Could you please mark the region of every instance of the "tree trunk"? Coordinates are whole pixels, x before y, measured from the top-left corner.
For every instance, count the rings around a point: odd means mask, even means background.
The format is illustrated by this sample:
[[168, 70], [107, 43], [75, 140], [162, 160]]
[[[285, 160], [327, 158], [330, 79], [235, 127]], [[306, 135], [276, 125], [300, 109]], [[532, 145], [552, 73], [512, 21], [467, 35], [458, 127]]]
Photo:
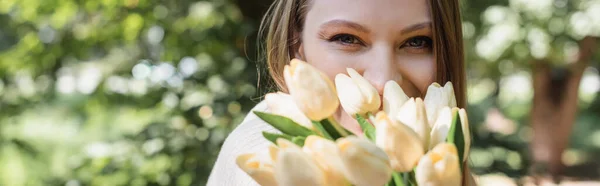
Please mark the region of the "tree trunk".
[[546, 61], [535, 61], [533, 64], [533, 85], [534, 91], [533, 106], [531, 116], [531, 123], [534, 133], [531, 145], [532, 156], [535, 164], [534, 168], [542, 168], [544, 172], [550, 173], [555, 181], [562, 172], [564, 165], [562, 162], [562, 154], [567, 147], [569, 142], [569, 138], [577, 115], [578, 96], [578, 92], [582, 76], [591, 59], [592, 52], [595, 48], [596, 38], [587, 37], [580, 42], [580, 49], [578, 61], [565, 67], [556, 68], [551, 67]]

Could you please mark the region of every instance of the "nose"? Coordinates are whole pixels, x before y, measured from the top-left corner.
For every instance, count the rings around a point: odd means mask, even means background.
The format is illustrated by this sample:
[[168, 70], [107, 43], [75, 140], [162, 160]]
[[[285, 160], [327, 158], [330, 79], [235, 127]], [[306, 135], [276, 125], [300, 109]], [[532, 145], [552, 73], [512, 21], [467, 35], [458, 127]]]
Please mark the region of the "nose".
[[393, 51], [386, 50], [382, 50], [376, 51], [373, 50], [373, 54], [368, 58], [373, 61], [366, 61], [367, 65], [364, 67], [364, 71], [363, 76], [376, 88], [380, 95], [383, 95], [384, 86], [388, 81], [392, 80], [398, 82], [400, 85], [402, 81], [402, 77], [398, 70]]

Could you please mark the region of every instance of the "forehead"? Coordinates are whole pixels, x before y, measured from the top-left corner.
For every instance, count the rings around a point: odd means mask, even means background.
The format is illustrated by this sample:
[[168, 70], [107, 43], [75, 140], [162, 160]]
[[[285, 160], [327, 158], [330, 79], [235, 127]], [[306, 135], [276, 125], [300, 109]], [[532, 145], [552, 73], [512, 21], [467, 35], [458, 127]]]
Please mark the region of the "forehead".
[[306, 19], [307, 23], [312, 22], [317, 24], [326, 22], [335, 19], [342, 19], [359, 23], [369, 27], [390, 26], [403, 27], [418, 23], [426, 22], [430, 21], [430, 16], [428, 4], [427, 0], [312, 0]]

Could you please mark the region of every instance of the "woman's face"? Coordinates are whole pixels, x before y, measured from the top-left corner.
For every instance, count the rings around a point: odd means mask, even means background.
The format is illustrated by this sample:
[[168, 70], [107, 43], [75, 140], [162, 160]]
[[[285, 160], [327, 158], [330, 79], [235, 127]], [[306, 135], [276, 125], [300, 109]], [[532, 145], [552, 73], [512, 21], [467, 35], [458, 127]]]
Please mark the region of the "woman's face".
[[[425, 0], [311, 0], [305, 19], [304, 28], [299, 34], [301, 41], [296, 57], [303, 59], [324, 72], [333, 80], [338, 73], [346, 73], [346, 68], [353, 68], [371, 82], [381, 95], [383, 91], [385, 83], [390, 80], [396, 81], [409, 97], [421, 97], [435, 78], [436, 66], [432, 50], [432, 33], [431, 20], [428, 5]], [[337, 116], [346, 127], [354, 131], [359, 131], [356, 125], [352, 124], [353, 119], [346, 114], [338, 112]]]

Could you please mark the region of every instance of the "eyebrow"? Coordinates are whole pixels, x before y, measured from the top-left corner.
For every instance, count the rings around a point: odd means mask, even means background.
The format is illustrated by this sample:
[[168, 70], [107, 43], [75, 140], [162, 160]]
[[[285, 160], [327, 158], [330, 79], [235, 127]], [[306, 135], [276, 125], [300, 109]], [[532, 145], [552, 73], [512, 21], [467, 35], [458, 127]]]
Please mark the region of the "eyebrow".
[[369, 33], [370, 31], [369, 29], [357, 23], [351, 22], [352, 21], [340, 20], [332, 20], [325, 23], [320, 26], [322, 28], [331, 26], [334, 27], [341, 27], [339, 26], [345, 27], [349, 27], [358, 31], [361, 32]]
[[431, 27], [431, 22], [427, 21], [429, 22], [424, 22], [412, 25], [408, 27], [403, 29], [401, 32], [401, 34], [408, 34], [408, 33], [416, 31], [427, 27]]
[[[320, 26], [322, 28], [331, 26], [335, 27], [337, 26], [348, 27], [352, 28], [361, 32], [369, 33], [370, 31], [369, 29], [357, 23], [351, 22], [352, 21], [341, 20], [337, 19], [339, 20], [332, 20], [325, 23]], [[428, 22], [424, 22], [411, 25], [409, 27], [402, 29], [400, 33], [403, 34], [407, 34], [427, 27], [431, 27], [431, 21], [426, 21]]]

